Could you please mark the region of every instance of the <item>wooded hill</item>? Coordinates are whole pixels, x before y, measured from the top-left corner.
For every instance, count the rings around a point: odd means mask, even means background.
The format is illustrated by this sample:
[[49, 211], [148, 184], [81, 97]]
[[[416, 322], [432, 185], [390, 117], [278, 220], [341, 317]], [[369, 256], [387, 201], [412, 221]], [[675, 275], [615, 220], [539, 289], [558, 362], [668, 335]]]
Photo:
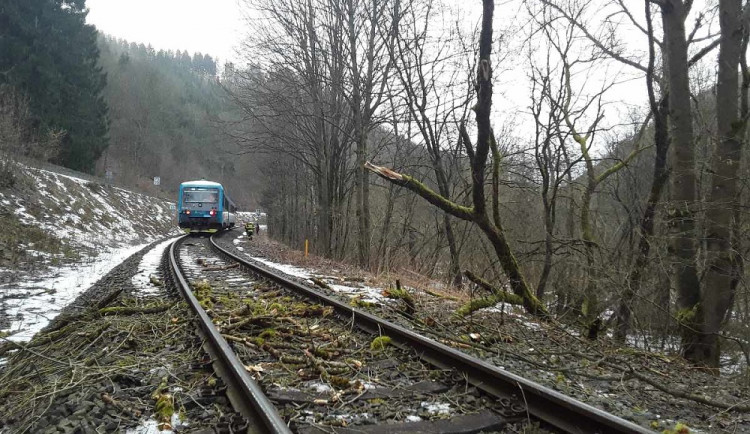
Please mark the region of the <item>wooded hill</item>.
[[230, 154], [229, 138], [225, 133], [224, 123], [230, 121], [233, 108], [218, 80], [216, 61], [208, 55], [156, 50], [142, 44], [134, 44], [103, 36], [99, 40], [101, 64], [108, 77], [108, 85], [104, 90], [104, 97], [109, 109], [109, 147], [97, 163], [97, 172], [103, 175], [108, 168], [118, 182], [148, 188], [154, 177], [160, 176], [164, 191], [176, 191], [178, 184], [186, 180], [205, 178], [224, 183], [235, 201], [253, 210], [258, 200], [255, 160], [247, 156]]
[[238, 175], [255, 173], [253, 159], [226, 154], [222, 124], [231, 108], [217, 79], [217, 63], [211, 56], [198, 53], [156, 51], [142, 44], [131, 44], [99, 34], [94, 27], [85, 23], [87, 11], [84, 0], [12, 0], [0, 6], [0, 150], [5, 156], [0, 172], [0, 185], [12, 186], [13, 174], [6, 157], [22, 156], [51, 161], [76, 170], [100, 175], [111, 174], [113, 182], [154, 191], [153, 178], [159, 176], [162, 180], [161, 190], [172, 192], [182, 180], [205, 177], [227, 183], [240, 205], [256, 207], [259, 193], [251, 175], [238, 182]]

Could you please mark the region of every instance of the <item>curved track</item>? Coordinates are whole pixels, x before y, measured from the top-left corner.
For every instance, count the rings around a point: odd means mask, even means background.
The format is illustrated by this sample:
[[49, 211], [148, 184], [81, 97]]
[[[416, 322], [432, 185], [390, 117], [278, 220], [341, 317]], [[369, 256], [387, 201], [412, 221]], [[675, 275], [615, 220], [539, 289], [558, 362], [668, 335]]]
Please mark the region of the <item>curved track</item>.
[[[396, 345], [416, 351], [427, 362], [441, 369], [453, 369], [464, 372], [470, 384], [498, 399], [525, 402], [528, 416], [564, 432], [576, 433], [647, 433], [651, 431], [509, 372], [402, 327], [350, 306], [342, 302], [273, 272], [245, 258], [240, 257], [218, 245], [214, 239], [218, 234], [211, 237], [211, 245], [218, 252], [249, 270], [321, 304], [333, 307], [336, 313], [361, 329], [374, 334], [382, 333], [389, 336]], [[258, 385], [248, 374], [239, 360], [193, 295], [180, 267], [175, 253], [178, 246], [187, 237], [182, 237], [170, 246], [170, 264], [175, 282], [196, 314], [218, 373], [229, 387], [229, 397], [236, 410], [245, 416], [255, 432], [290, 432], [288, 427]]]

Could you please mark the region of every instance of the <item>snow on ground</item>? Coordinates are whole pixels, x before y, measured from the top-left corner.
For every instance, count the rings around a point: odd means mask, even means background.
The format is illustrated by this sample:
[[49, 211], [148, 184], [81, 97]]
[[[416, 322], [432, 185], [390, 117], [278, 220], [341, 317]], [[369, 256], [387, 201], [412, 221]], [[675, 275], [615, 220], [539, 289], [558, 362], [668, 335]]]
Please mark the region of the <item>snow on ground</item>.
[[273, 262], [265, 259], [261, 257], [250, 256], [250, 259], [256, 261], [265, 265], [270, 268], [278, 270], [288, 275], [304, 279], [309, 279], [313, 277], [314, 273], [306, 269], [287, 264], [282, 264]]
[[[148, 419], [139, 426], [135, 428], [126, 430], [126, 434], [171, 434], [175, 431], [168, 429], [159, 429], [159, 423], [153, 419]], [[181, 420], [179, 415], [177, 413], [173, 413], [171, 417], [171, 425], [173, 428], [182, 430], [189, 425], [189, 424]]]
[[[331, 289], [337, 292], [353, 296], [361, 297], [361, 301], [372, 303], [385, 303], [391, 301], [382, 295], [382, 289], [368, 286], [358, 287], [330, 283], [330, 279], [327, 283]], [[315, 271], [290, 265], [273, 262], [261, 257], [249, 256], [247, 257], [266, 266], [282, 272], [288, 275], [308, 280], [310, 283], [314, 283], [310, 279], [316, 275]], [[240, 246], [236, 247], [241, 250]]]
[[382, 295], [382, 289], [368, 286], [358, 287], [354, 287], [343, 285], [329, 283], [329, 287], [335, 291], [353, 296], [359, 296], [363, 302], [372, 303], [385, 303], [391, 301]]
[[[21, 187], [1, 193], [0, 211], [15, 217], [23, 226], [41, 229], [51, 238], [59, 238], [67, 252], [73, 252], [78, 258], [75, 264], [60, 251], [41, 251], [32, 243], [19, 243], [18, 247], [24, 251], [33, 272], [24, 274], [13, 268], [0, 269], [0, 273], [14, 276], [11, 282], [0, 285], [0, 319], [5, 318], [10, 322], [0, 323], [0, 332], [10, 332], [12, 341], [26, 341], [47, 324], [68, 304], [118, 264], [147, 245], [169, 234], [175, 235], [181, 232], [176, 226], [176, 216], [169, 201], [68, 175], [19, 165], [18, 175], [24, 178]], [[141, 264], [147, 282], [149, 273], [154, 273], [153, 256], [161, 256], [152, 250], [152, 255]], [[138, 274], [132, 283], [140, 285], [144, 276]], [[58, 265], [67, 259], [68, 265]]]
[[158, 244], [143, 256], [138, 268], [138, 273], [132, 277], [132, 282], [135, 288], [139, 290], [141, 294], [151, 294], [158, 293], [158, 288], [151, 283], [151, 275], [158, 276], [158, 271], [164, 251], [169, 245], [175, 241], [177, 237], [172, 237]]
[[11, 318], [11, 325], [8, 329], [0, 331], [13, 333], [9, 338], [14, 341], [28, 341], [37, 332], [47, 325], [61, 310], [100, 278], [124, 260], [147, 245], [148, 243], [101, 252], [94, 262], [56, 269], [53, 276], [31, 281], [0, 286], [0, 292], [12, 294], [14, 298], [6, 298], [4, 307], [7, 315]]
[[[312, 277], [317, 277], [326, 281], [330, 288], [334, 291], [354, 297], [360, 298], [363, 302], [384, 304], [392, 301], [382, 295], [382, 288], [373, 287], [360, 285], [352, 286], [340, 284], [338, 279], [322, 276], [317, 271], [286, 264], [277, 263], [261, 257], [246, 255], [247, 258], [260, 263], [268, 267], [294, 277], [306, 280], [313, 285]], [[244, 233], [231, 240], [237, 250], [244, 251], [242, 244], [247, 242], [247, 238]]]
[[[62, 239], [81, 246], [95, 249], [101, 246], [120, 247], [125, 244], [130, 245], [143, 239], [145, 234], [153, 240], [164, 232], [158, 228], [172, 220], [174, 212], [170, 210], [170, 202], [119, 188], [90, 182], [86, 180], [45, 170], [21, 166], [22, 171], [30, 178], [38, 192], [37, 198], [22, 198], [12, 195], [7, 199], [14, 213], [24, 224], [35, 225], [57, 235]], [[100, 229], [92, 232], [91, 227]], [[32, 207], [38, 211], [31, 213]]]
[[425, 409], [428, 413], [432, 414], [443, 415], [447, 415], [452, 412], [450, 404], [446, 403], [437, 403], [421, 402], [421, 407]]
[[524, 309], [522, 306], [514, 305], [507, 303], [499, 303], [494, 306], [482, 309], [479, 311], [486, 312], [500, 313], [512, 318], [523, 325], [532, 330], [541, 330], [541, 327], [537, 322], [529, 321]]

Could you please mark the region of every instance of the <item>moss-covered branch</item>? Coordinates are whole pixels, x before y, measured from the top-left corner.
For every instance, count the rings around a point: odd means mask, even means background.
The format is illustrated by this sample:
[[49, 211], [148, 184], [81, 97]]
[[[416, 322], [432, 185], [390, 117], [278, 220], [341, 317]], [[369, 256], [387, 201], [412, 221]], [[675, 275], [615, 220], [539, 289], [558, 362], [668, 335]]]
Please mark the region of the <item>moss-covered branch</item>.
[[[477, 225], [491, 242], [516, 297], [520, 297], [526, 310], [530, 313], [544, 317], [548, 316], [546, 310], [530, 289], [516, 260], [502, 228], [499, 210], [499, 166], [500, 156], [491, 127], [492, 89], [492, 67], [491, 62], [494, 4], [494, 0], [482, 0], [483, 12], [479, 43], [479, 57], [477, 66], [475, 86], [477, 101], [472, 108], [475, 114], [477, 134], [476, 142], [472, 145], [463, 119], [459, 126], [460, 141], [464, 147], [471, 163], [471, 207], [462, 206], [437, 193], [413, 178], [399, 173], [387, 168], [365, 163], [365, 168], [388, 181], [411, 190], [448, 214]], [[485, 175], [487, 160], [491, 150], [493, 155], [492, 175], [493, 179], [492, 202], [488, 203], [485, 193]], [[492, 217], [488, 216], [487, 207], [492, 207]]]
[[521, 296], [514, 294], [508, 292], [500, 289], [468, 270], [464, 271], [464, 275], [472, 282], [486, 290], [492, 294], [497, 296], [501, 296], [504, 300], [499, 301], [506, 301], [511, 304], [523, 305], [523, 299]]
[[478, 299], [474, 299], [460, 307], [455, 313], [456, 316], [461, 317], [467, 316], [480, 309], [494, 306], [499, 303], [502, 302], [515, 305], [522, 305], [523, 301], [520, 297], [510, 293], [502, 292], [501, 293]]
[[604, 181], [610, 176], [625, 167], [638, 155], [644, 150], [650, 147], [642, 147], [638, 145], [625, 159], [619, 161], [615, 164], [610, 167], [596, 177], [596, 183], [598, 184]]
[[365, 168], [385, 179], [396, 184], [404, 187], [414, 192], [429, 202], [444, 211], [458, 218], [469, 221], [473, 221], [474, 217], [472, 209], [468, 207], [459, 205], [442, 196], [419, 181], [410, 176], [401, 174], [385, 167], [373, 165], [369, 162], [365, 162]]

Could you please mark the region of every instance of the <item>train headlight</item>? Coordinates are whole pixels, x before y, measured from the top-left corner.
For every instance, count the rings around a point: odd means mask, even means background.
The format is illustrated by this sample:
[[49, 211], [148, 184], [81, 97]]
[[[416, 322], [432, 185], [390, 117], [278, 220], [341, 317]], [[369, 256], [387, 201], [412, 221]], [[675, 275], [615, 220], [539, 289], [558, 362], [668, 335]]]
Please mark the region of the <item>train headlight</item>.
[[190, 215], [190, 210], [186, 210], [185, 213], [188, 215]]
[[211, 209], [209, 213], [211, 215], [209, 216], [214, 216], [216, 215], [216, 211], [215, 209]]

